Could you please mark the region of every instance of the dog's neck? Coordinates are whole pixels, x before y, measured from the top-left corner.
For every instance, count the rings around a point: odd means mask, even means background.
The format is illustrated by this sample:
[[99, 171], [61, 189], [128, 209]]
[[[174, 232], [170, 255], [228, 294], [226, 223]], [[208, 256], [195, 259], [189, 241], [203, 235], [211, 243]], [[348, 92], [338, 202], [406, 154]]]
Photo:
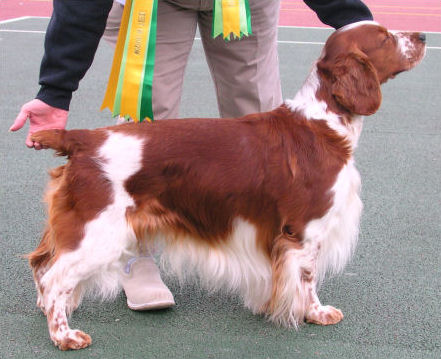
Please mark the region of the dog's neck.
[[362, 128], [363, 116], [353, 115], [332, 110], [328, 102], [317, 98], [317, 95], [323, 85], [317, 71], [315, 63], [313, 69], [301, 88], [293, 99], [285, 101], [286, 106], [292, 111], [300, 114], [309, 120], [325, 120], [330, 128], [331, 128], [341, 135], [347, 138], [350, 142], [354, 150], [357, 145]]

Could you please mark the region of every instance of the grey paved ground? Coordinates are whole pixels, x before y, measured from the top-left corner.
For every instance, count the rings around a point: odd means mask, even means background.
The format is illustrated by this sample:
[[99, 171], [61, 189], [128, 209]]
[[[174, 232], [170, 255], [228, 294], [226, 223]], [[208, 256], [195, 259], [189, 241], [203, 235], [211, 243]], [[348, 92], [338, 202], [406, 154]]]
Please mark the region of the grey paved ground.
[[[342, 308], [345, 320], [332, 328], [307, 325], [296, 331], [278, 328], [244, 309], [237, 300], [221, 294], [209, 295], [191, 286], [179, 288], [173, 279], [167, 279], [176, 296], [177, 308], [153, 313], [138, 313], [127, 310], [122, 293], [113, 303], [100, 303], [87, 300], [71, 319], [72, 327], [79, 327], [93, 336], [94, 344], [81, 352], [60, 353], [50, 342], [44, 317], [35, 306], [36, 296], [30, 271], [21, 255], [35, 249], [44, 221], [44, 208], [41, 201], [47, 170], [63, 160], [53, 158], [52, 153], [29, 151], [24, 145], [25, 132], [11, 134], [7, 132], [21, 105], [35, 95], [44, 34], [38, 33], [0, 32], [0, 265], [0, 357], [5, 358], [142, 358], [441, 358], [441, 227], [440, 222], [441, 186], [441, 49], [429, 49], [421, 66], [385, 85], [383, 106], [379, 112], [366, 120], [357, 155], [358, 167], [362, 175], [364, 210], [359, 245], [353, 260], [342, 275], [326, 282], [320, 293], [323, 302]], [[113, 52], [104, 44], [100, 48], [95, 62], [73, 100], [69, 128], [98, 127], [112, 124], [109, 113], [98, 113]], [[200, 42], [196, 39], [187, 74], [181, 112], [183, 116], [217, 116], [216, 103]], [[320, 45], [280, 43], [280, 57], [284, 96], [292, 97], [305, 78], [312, 62], [320, 52]], [[330, 31], [282, 28], [279, 39], [289, 41], [323, 41]], [[0, 29], [44, 31], [47, 22], [44, 18], [0, 25]], [[428, 46], [441, 47], [441, 34], [429, 34]]]

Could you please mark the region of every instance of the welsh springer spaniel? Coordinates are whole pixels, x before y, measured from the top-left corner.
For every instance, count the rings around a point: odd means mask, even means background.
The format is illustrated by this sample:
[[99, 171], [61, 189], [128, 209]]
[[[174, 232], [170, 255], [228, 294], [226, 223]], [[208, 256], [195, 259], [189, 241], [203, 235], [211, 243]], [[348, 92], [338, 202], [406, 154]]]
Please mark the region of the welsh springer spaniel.
[[166, 120], [153, 123], [129, 124], [93, 130], [52, 130], [35, 133], [32, 139], [68, 158], [67, 164], [51, 171], [51, 179], [46, 195], [49, 217], [46, 230], [38, 247], [29, 257], [38, 293], [37, 303], [47, 317], [50, 336], [55, 345], [63, 350], [84, 348], [91, 344], [90, 336], [81, 331], [69, 329], [67, 316], [79, 306], [84, 293], [91, 290], [106, 298], [118, 293], [122, 269], [127, 259], [141, 246], [162, 246], [162, 260], [166, 270], [181, 277], [194, 273], [210, 290], [225, 288], [240, 295], [246, 307], [278, 324], [296, 327], [305, 321], [322, 325], [336, 324], [344, 318], [341, 310], [320, 304], [316, 288], [327, 272], [340, 272], [352, 254], [357, 241], [362, 204], [359, 196], [360, 176], [354, 165], [353, 155], [362, 127], [362, 116], [374, 114], [381, 104], [380, 85], [400, 72], [411, 69], [421, 61], [425, 52], [425, 35], [420, 33], [392, 33], [374, 22], [360, 22], [340, 29], [331, 35], [305, 83], [294, 99], [269, 112], [249, 115], [238, 119], [202, 119]]

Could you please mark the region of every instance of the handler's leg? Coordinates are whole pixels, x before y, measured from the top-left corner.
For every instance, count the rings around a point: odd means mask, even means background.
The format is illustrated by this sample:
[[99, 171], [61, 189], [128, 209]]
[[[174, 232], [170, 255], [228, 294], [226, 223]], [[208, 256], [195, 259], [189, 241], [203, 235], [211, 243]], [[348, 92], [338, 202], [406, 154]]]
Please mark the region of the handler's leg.
[[126, 265], [126, 275], [123, 280], [122, 284], [127, 298], [127, 304], [130, 309], [135, 310], [156, 310], [170, 307], [175, 305], [173, 295], [164, 283], [161, 278], [159, 270], [155, 263], [154, 259], [150, 256], [133, 257]]
[[106, 25], [103, 37], [112, 47], [115, 47], [117, 40], [121, 23], [122, 16], [124, 7], [120, 2], [114, 1], [111, 9], [108, 16]]
[[157, 37], [155, 59], [155, 65], [153, 83], [153, 111], [155, 119], [178, 118], [185, 69], [194, 39], [197, 26], [197, 11], [174, 4], [170, 1], [159, 1], [158, 6]]
[[[153, 107], [155, 119], [178, 117], [178, 112], [185, 66], [192, 45], [197, 24], [196, 11], [183, 10], [176, 6], [160, 1], [158, 5], [158, 22], [156, 56], [154, 75]], [[133, 310], [153, 310], [165, 308], [175, 305], [173, 295], [161, 279], [159, 270], [151, 256], [142, 256], [130, 260], [126, 267], [126, 275], [123, 279], [123, 286], [127, 299], [128, 306]], [[115, 1], [110, 12], [103, 37], [111, 46], [115, 47], [120, 27], [124, 6]], [[121, 117], [117, 121], [118, 125], [127, 121]]]
[[252, 30], [253, 34], [240, 40], [225, 41], [220, 37], [213, 40], [211, 36], [212, 18], [212, 12], [203, 12], [199, 14], [199, 26], [208, 64], [216, 87], [219, 110], [222, 117], [238, 117], [250, 113], [268, 111], [280, 105], [282, 100], [277, 49], [277, 29], [280, 1], [256, 1], [250, 0]]

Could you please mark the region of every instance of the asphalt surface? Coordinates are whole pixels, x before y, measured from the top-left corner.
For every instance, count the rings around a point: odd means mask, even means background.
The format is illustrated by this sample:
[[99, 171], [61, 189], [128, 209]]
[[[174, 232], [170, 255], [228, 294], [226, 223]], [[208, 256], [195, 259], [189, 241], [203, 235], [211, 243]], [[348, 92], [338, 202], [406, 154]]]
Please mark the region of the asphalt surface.
[[[49, 340], [45, 317], [35, 305], [36, 295], [30, 269], [22, 255], [34, 249], [39, 241], [45, 218], [44, 206], [41, 200], [49, 168], [64, 162], [47, 151], [31, 151], [24, 146], [25, 132], [8, 133], [8, 129], [23, 103], [33, 98], [38, 89], [38, 73], [47, 19], [30, 19], [0, 25], [0, 314], [0, 358], [325, 358], [441, 358], [441, 219], [441, 34], [428, 34], [428, 50], [425, 60], [415, 70], [400, 75], [383, 86], [383, 105], [377, 114], [366, 119], [356, 158], [362, 178], [364, 208], [359, 244], [352, 262], [340, 276], [327, 280], [320, 292], [321, 302], [339, 307], [346, 316], [338, 325], [327, 327], [304, 325], [297, 331], [277, 327], [243, 308], [238, 300], [222, 293], [209, 294], [192, 285], [180, 287], [173, 278], [165, 278], [175, 295], [177, 307], [157, 312], [133, 312], [126, 307], [124, 294], [120, 294], [114, 302], [85, 301], [70, 320], [71, 328], [81, 328], [93, 337], [92, 347], [76, 352], [59, 352]], [[99, 112], [112, 56], [111, 48], [104, 43], [100, 47], [94, 63], [74, 97], [70, 113], [69, 128], [93, 128], [113, 124], [109, 111]], [[195, 40], [186, 76], [181, 109], [182, 116], [217, 116], [216, 99], [200, 41]], [[280, 42], [280, 58], [284, 98], [292, 98], [306, 77], [312, 63], [320, 54], [321, 44]], [[326, 30], [282, 28], [279, 35], [281, 41], [323, 42], [330, 32]], [[1, 31], [5, 29], [25, 32]]]

